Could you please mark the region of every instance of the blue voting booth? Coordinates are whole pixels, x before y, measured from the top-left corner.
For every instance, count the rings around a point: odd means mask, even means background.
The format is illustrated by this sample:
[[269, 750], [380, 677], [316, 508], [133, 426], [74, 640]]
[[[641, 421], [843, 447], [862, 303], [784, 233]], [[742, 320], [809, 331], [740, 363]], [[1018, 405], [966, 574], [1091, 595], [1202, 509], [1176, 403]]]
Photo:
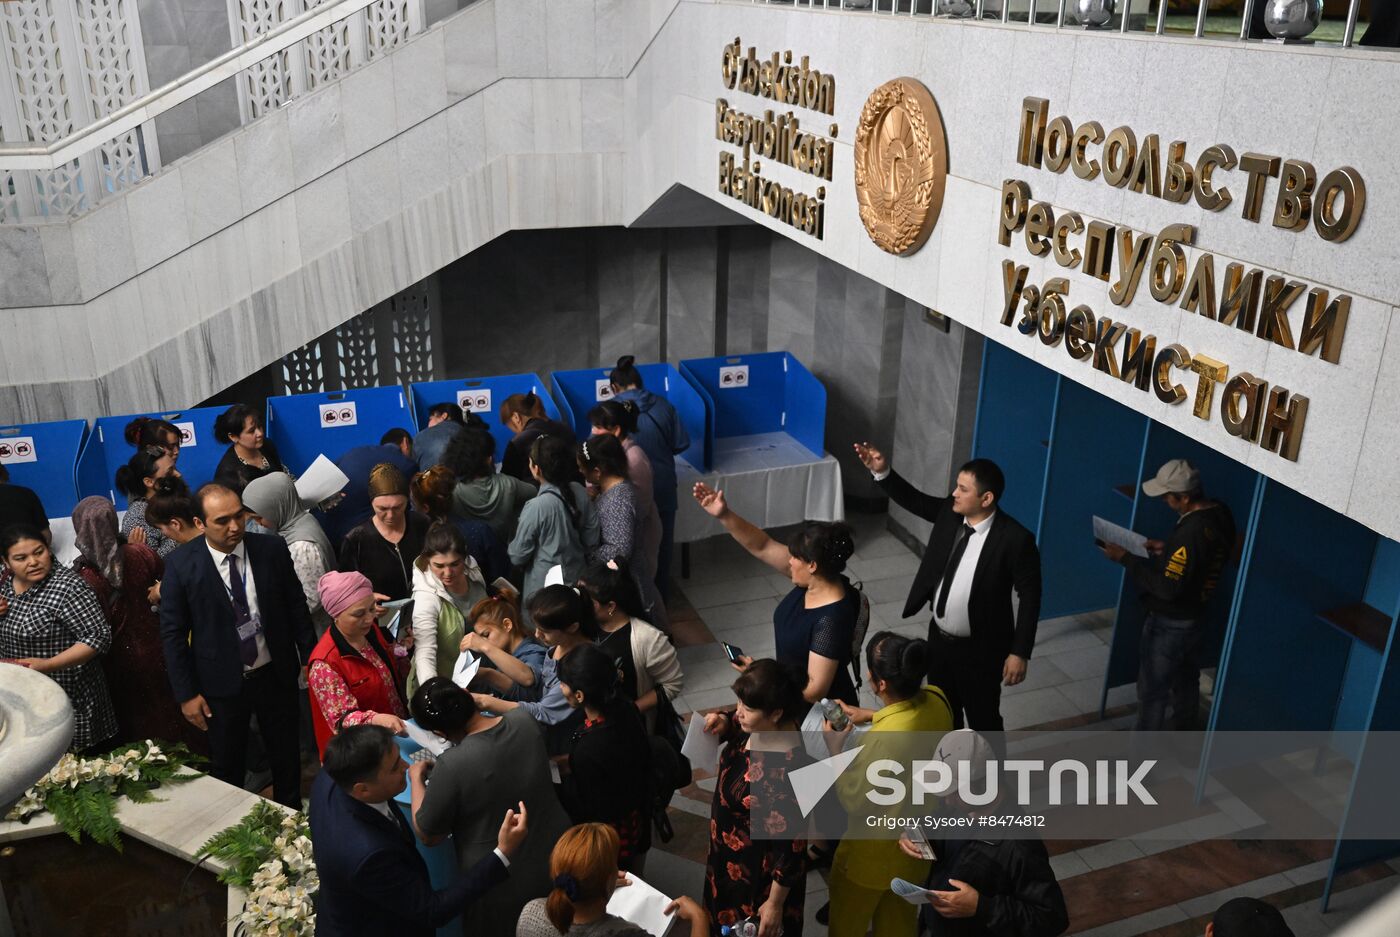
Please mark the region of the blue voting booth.
[[511, 433], [499, 420], [499, 409], [502, 402], [511, 395], [534, 392], [539, 396], [550, 419], [561, 420], [560, 410], [550, 395], [546, 382], [536, 374], [525, 373], [481, 378], [470, 378], [414, 383], [410, 388], [413, 413], [418, 427], [426, 427], [429, 407], [442, 402], [455, 402], [466, 412], [474, 413], [486, 423], [496, 443], [496, 460], [498, 464], [503, 460], [507, 443], [513, 438]]
[[[676, 367], [667, 363], [636, 365], [646, 389], [664, 398], [671, 403], [691, 438], [691, 446], [680, 456], [696, 468], [709, 469], [710, 453], [706, 446], [709, 415], [706, 402], [699, 391], [687, 381]], [[597, 403], [612, 397], [608, 379], [609, 367], [552, 372], [551, 386], [561, 407], [562, 421], [571, 426], [580, 439], [586, 438], [591, 432], [587, 414]]]
[[114, 479], [117, 469], [128, 461], [136, 450], [125, 441], [124, 434], [127, 424], [140, 415], [168, 421], [181, 431], [182, 439], [177, 469], [192, 489], [212, 480], [218, 464], [228, 446], [228, 441], [216, 438], [214, 423], [225, 407], [207, 407], [174, 412], [136, 414], [98, 418], [80, 456], [78, 469], [79, 489], [83, 495], [97, 494], [112, 499], [119, 512], [127, 507], [126, 493], [117, 490]]
[[87, 432], [87, 423], [81, 419], [23, 424], [0, 427], [0, 462], [8, 472], [12, 483], [33, 490], [40, 499], [49, 518], [69, 517], [80, 496], [77, 485], [77, 465]]
[[765, 434], [784, 433], [819, 459], [824, 455], [826, 396], [824, 385], [794, 356], [786, 351], [691, 359], [681, 361], [681, 372], [703, 395], [712, 415], [706, 434], [706, 448], [712, 465], [717, 454], [726, 449], [724, 440]]
[[349, 449], [363, 445], [376, 445], [387, 430], [398, 426], [413, 432], [414, 424], [406, 392], [397, 386], [302, 394], [269, 398], [267, 404], [266, 432], [277, 448], [287, 468], [298, 475], [323, 453], [333, 461]]

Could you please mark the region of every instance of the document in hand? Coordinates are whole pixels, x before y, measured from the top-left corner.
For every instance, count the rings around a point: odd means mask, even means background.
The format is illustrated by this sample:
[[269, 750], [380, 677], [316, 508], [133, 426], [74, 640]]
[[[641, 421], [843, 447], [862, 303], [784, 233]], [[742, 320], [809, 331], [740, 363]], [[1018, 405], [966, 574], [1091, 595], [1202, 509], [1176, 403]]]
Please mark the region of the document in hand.
[[720, 744], [718, 736], [708, 734], [704, 732], [705, 714], [692, 713], [681, 751], [695, 769], [711, 771], [718, 765]]
[[1096, 540], [1117, 545], [1132, 554], [1144, 558], [1148, 557], [1148, 552], [1146, 548], [1146, 537], [1133, 531], [1118, 525], [1098, 516], [1092, 516], [1093, 535]]
[[314, 506], [342, 490], [350, 480], [336, 465], [321, 453], [294, 483], [299, 497], [304, 505]]
[[891, 880], [890, 890], [897, 895], [912, 905], [920, 905], [932, 903], [933, 898], [932, 891], [897, 877]]
[[443, 754], [449, 748], [449, 743], [439, 736], [420, 727], [412, 720], [406, 720], [404, 724], [408, 738], [432, 754], [435, 758]]
[[461, 688], [467, 689], [471, 681], [475, 677], [480, 665], [480, 659], [469, 651], [462, 651], [454, 667], [452, 681]]
[[664, 937], [676, 918], [664, 913], [671, 899], [636, 876], [628, 873], [630, 884], [615, 890], [606, 907], [607, 912], [642, 928], [655, 937]]
[[562, 565], [555, 565], [547, 571], [544, 583], [545, 586], [564, 584], [564, 574]]

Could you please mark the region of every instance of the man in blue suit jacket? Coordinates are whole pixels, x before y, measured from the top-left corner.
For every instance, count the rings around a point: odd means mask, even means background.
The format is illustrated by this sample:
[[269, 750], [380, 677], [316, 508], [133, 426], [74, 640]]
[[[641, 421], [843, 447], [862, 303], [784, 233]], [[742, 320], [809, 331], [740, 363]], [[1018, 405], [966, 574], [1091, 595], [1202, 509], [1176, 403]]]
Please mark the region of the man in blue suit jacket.
[[314, 630], [304, 595], [285, 542], [278, 536], [245, 533], [246, 514], [238, 494], [215, 482], [196, 491], [195, 504], [205, 533], [168, 555], [161, 590], [160, 616], [163, 645], [172, 689], [186, 719], [209, 736], [213, 776], [242, 787], [250, 717], [256, 713], [273, 775], [274, 799], [300, 810], [299, 679], [315, 642]]
[[320, 883], [316, 932], [319, 937], [432, 937], [435, 928], [448, 922], [489, 889], [507, 878], [510, 858], [524, 841], [527, 829], [525, 809], [507, 811], [498, 835], [497, 847], [446, 889], [433, 891], [426, 864], [417, 850], [415, 835], [393, 798], [406, 788], [406, 766], [390, 731], [383, 727], [367, 724], [344, 729], [327, 743], [323, 770], [313, 783], [309, 813], [314, 856]]

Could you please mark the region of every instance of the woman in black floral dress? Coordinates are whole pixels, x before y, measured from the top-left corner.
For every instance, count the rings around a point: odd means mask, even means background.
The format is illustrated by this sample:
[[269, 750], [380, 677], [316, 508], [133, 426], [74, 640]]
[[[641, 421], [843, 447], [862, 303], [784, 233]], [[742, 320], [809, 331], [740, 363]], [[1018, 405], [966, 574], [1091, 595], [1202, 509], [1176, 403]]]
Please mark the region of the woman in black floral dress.
[[[722, 751], [712, 810], [704, 901], [714, 937], [721, 935], [721, 928], [752, 918], [759, 928], [759, 937], [802, 937], [806, 871], [805, 821], [794, 799], [787, 774], [811, 762], [800, 743], [795, 716], [806, 710], [801, 694], [801, 681], [770, 658], [754, 661], [732, 686], [739, 703], [734, 713], [706, 715], [705, 731], [719, 736], [727, 745]], [[752, 829], [751, 814], [762, 816], [762, 829]]]

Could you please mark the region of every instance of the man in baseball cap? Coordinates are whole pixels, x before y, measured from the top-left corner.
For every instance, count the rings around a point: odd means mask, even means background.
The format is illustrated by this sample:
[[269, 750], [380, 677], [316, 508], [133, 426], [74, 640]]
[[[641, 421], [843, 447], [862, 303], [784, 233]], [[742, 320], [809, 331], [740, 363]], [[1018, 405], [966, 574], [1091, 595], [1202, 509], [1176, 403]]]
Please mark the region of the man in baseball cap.
[[1144, 496], [1163, 499], [1179, 518], [1166, 540], [1146, 540], [1146, 556], [1136, 555], [1113, 543], [1101, 547], [1108, 558], [1125, 566], [1131, 582], [1140, 589], [1147, 614], [1144, 622], [1138, 682], [1139, 709], [1137, 728], [1143, 732], [1166, 729], [1166, 707], [1170, 698], [1175, 729], [1193, 729], [1199, 722], [1199, 651], [1205, 631], [1205, 607], [1215, 590], [1223, 570], [1235, 553], [1236, 527], [1228, 506], [1205, 498], [1198, 469], [1185, 459], [1172, 459], [1141, 484]]

